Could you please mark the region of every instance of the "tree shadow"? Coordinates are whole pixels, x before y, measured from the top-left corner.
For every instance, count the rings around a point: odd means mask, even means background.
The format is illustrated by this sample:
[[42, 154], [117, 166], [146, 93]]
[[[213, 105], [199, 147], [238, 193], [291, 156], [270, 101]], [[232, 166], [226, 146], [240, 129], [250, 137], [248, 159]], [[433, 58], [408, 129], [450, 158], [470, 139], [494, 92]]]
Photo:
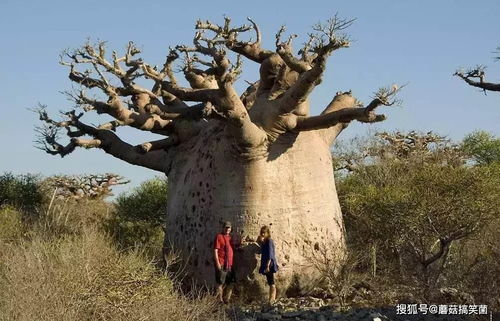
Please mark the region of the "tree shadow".
[[299, 134], [300, 133], [288, 132], [287, 133], [280, 135], [270, 146], [268, 155], [267, 160], [270, 161], [277, 159], [279, 157], [290, 149], [296, 141]]

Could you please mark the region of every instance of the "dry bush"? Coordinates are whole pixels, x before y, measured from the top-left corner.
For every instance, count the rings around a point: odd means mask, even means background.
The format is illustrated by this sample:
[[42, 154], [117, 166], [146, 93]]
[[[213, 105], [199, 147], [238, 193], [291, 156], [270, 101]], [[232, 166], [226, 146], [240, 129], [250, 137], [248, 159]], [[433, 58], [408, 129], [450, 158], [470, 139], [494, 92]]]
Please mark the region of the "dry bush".
[[179, 275], [167, 275], [155, 266], [151, 253], [153, 245], [159, 254], [162, 244], [155, 238], [148, 238], [149, 242], [145, 242], [135, 230], [127, 229], [127, 239], [130, 246], [124, 247], [109, 228], [111, 223], [117, 216], [114, 205], [101, 200], [85, 199], [57, 198], [53, 192], [45, 194], [44, 202], [30, 213], [7, 206], [0, 207], [0, 321], [9, 320], [166, 320], [225, 320], [225, 311], [219, 308], [213, 297], [201, 292], [192, 291], [186, 295], [181, 293], [175, 280], [180, 279]]
[[497, 221], [493, 223], [478, 236], [474, 238], [460, 242], [450, 250], [450, 260], [446, 267], [443, 279], [454, 288], [470, 296], [471, 294], [476, 301], [489, 306], [491, 310], [498, 310], [500, 307], [500, 247], [500, 236], [498, 232], [500, 228], [500, 222]]
[[326, 244], [317, 247], [316, 251], [308, 258], [310, 263], [320, 275], [322, 281], [319, 285], [319, 288], [325, 297], [332, 299], [343, 307], [347, 307], [358, 293], [359, 284], [363, 284], [367, 276], [359, 272], [359, 267], [366, 259], [364, 254], [349, 251], [345, 252], [342, 248], [333, 247]]
[[53, 236], [76, 235], [81, 233], [84, 229], [89, 227], [102, 228], [105, 223], [113, 214], [113, 206], [110, 204], [101, 200], [94, 200], [86, 199], [77, 201], [69, 198], [67, 199], [56, 199], [48, 200], [38, 211], [38, 216], [34, 219], [25, 222], [27, 229], [27, 236], [35, 233], [39, 237], [45, 236], [49, 238]]
[[166, 276], [162, 274], [138, 251], [121, 253], [113, 245], [110, 239], [94, 228], [84, 228], [79, 235], [68, 235], [58, 238], [43, 237], [37, 232], [33, 232], [30, 239], [17, 244], [0, 241], [0, 320], [165, 320], [217, 320], [224, 317], [215, 307], [215, 302], [209, 297], [186, 298], [175, 291], [172, 281]]

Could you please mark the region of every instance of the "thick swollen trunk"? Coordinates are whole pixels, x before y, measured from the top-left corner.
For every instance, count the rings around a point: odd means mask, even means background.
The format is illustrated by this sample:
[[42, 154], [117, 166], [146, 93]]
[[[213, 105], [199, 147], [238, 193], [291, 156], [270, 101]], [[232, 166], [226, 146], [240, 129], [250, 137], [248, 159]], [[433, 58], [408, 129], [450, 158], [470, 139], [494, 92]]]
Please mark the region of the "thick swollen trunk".
[[[281, 293], [287, 290], [304, 290], [313, 287], [318, 278], [313, 267], [315, 260], [324, 260], [325, 248], [344, 250], [344, 228], [335, 186], [329, 146], [320, 135], [321, 131], [302, 132], [298, 134], [287, 133], [272, 144], [267, 157], [249, 161], [239, 157], [231, 142], [233, 138], [216, 122], [210, 122], [198, 136], [179, 146], [169, 176], [170, 191], [169, 195], [166, 243], [181, 252], [184, 259], [188, 260], [187, 271], [198, 283], [214, 285], [213, 249], [214, 236], [221, 230], [221, 222], [228, 220], [233, 223], [233, 238], [240, 234], [244, 241], [254, 241], [262, 225], [270, 225], [276, 248], [280, 270], [276, 276], [278, 287]], [[242, 248], [236, 252], [235, 261], [238, 282], [250, 296], [266, 290], [263, 276], [258, 274], [259, 258], [256, 243], [244, 242]]]

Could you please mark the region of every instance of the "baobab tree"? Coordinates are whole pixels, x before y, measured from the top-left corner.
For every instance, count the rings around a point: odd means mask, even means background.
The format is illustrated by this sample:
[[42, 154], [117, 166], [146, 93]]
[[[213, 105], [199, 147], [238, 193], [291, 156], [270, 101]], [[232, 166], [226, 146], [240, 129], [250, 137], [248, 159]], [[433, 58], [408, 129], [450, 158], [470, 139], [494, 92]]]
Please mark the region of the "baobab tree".
[[[42, 148], [48, 153], [65, 157], [78, 147], [99, 149], [129, 163], [162, 172], [168, 177], [169, 187], [166, 231], [164, 248], [178, 251], [187, 264], [190, 275], [199, 282], [213, 283], [213, 240], [221, 221], [232, 220], [234, 235], [242, 240], [242, 246], [237, 253], [237, 276], [241, 283], [257, 290], [262, 279], [255, 271], [257, 260], [255, 238], [261, 225], [270, 225], [276, 241], [281, 270], [278, 276], [282, 290], [291, 286], [307, 287], [316, 276], [308, 260], [322, 246], [344, 251], [344, 227], [334, 182], [330, 149], [337, 136], [354, 120], [369, 123], [385, 120], [385, 115], [375, 113], [376, 107], [393, 105], [398, 87], [394, 86], [377, 90], [371, 102], [365, 106], [348, 91], [336, 93], [320, 115], [310, 116], [308, 97], [321, 80], [325, 71], [328, 57], [336, 50], [349, 47], [350, 41], [343, 31], [354, 22], [334, 17], [325, 23], [316, 25], [297, 55], [293, 53], [292, 42], [296, 35], [286, 36], [283, 26], [276, 35], [275, 51], [261, 47], [261, 34], [256, 23], [250, 19], [248, 25], [232, 26], [228, 17], [222, 25], [198, 20], [192, 45], [180, 45], [170, 49], [162, 67], [152, 66], [139, 58], [140, 51], [131, 41], [122, 57], [115, 51], [108, 57], [105, 43], [89, 44], [62, 55], [61, 64], [68, 67], [70, 80], [82, 88], [68, 94], [78, 107], [64, 113], [64, 120], [53, 120], [42, 105], [37, 111], [45, 125], [38, 129], [43, 137]], [[242, 70], [242, 56], [260, 65], [258, 81], [252, 82], [240, 96], [233, 86]], [[123, 141], [117, 133], [124, 125], [163, 136], [136, 146]], [[83, 121], [83, 116], [90, 111], [111, 116], [113, 120], [97, 125], [91, 125]], [[241, 40], [240, 35], [256, 32], [255, 40]], [[61, 129], [70, 138], [68, 143], [58, 141]], [[177, 78], [177, 73], [183, 74], [186, 81], [184, 86]], [[148, 81], [152, 82], [150, 87], [143, 86]], [[88, 92], [97, 92], [93, 98]]]
[[[486, 67], [482, 65], [479, 65], [474, 68], [471, 68], [465, 71], [461, 70], [457, 70], [453, 75], [460, 78], [464, 81], [471, 86], [476, 87], [482, 89], [486, 94], [486, 91], [500, 91], [500, 83], [494, 83], [485, 81], [486, 75]], [[500, 54], [500, 47], [498, 47], [496, 53]], [[500, 56], [496, 56], [494, 60], [500, 60]]]

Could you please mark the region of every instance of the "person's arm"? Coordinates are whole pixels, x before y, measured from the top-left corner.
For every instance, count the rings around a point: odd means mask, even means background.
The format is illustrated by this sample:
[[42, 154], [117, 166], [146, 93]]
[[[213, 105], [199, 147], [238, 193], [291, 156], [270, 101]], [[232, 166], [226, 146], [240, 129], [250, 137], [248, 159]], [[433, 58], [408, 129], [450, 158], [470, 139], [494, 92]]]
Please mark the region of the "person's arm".
[[218, 258], [218, 250], [219, 250], [221, 246], [219, 241], [219, 237], [217, 235], [216, 238], [214, 242], [214, 261], [215, 267], [219, 270], [223, 269], [222, 268]]
[[275, 248], [274, 243], [272, 239], [269, 239], [268, 243], [269, 249], [269, 258], [266, 265], [266, 273], [270, 271], [270, 268], [272, 260], [275, 259]]
[[214, 249], [214, 257], [215, 267], [219, 270], [223, 269], [222, 268], [219, 261], [218, 256], [218, 249], [216, 249], [218, 248]]

